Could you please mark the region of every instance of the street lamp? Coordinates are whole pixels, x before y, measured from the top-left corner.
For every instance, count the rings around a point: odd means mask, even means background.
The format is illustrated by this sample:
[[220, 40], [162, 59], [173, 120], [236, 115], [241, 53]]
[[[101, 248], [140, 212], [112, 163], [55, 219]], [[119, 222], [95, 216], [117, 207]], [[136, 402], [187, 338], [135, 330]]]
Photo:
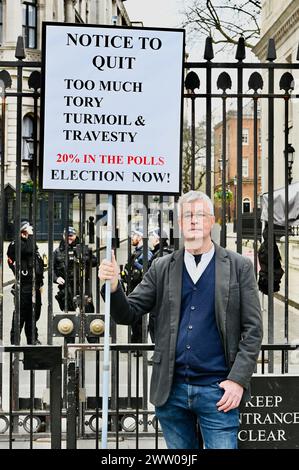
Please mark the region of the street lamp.
[[294, 161], [294, 156], [295, 150], [293, 146], [289, 142], [287, 150], [288, 164], [288, 184], [290, 185], [292, 181], [292, 168]]

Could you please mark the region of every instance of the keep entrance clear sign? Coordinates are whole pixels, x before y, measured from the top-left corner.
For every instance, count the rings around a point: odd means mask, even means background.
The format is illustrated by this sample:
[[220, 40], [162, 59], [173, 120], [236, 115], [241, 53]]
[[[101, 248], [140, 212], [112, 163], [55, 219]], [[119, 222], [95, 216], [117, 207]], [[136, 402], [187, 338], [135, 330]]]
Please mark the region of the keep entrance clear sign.
[[52, 23], [44, 23], [43, 34], [42, 146], [42, 188], [49, 190], [58, 190], [179, 194], [180, 190], [181, 172], [183, 61], [184, 57], [184, 30], [71, 25]]
[[299, 375], [274, 375], [270, 374], [261, 376], [257, 375], [252, 378], [252, 385], [251, 389], [252, 395], [251, 400], [240, 408], [239, 449], [299, 449], [299, 410], [298, 399]]

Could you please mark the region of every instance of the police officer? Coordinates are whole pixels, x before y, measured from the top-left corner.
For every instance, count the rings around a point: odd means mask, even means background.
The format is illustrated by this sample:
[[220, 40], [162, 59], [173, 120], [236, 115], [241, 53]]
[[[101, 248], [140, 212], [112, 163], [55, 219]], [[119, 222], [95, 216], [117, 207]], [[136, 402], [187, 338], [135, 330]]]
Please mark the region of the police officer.
[[[268, 244], [268, 226], [267, 224], [263, 231], [263, 236], [264, 240], [261, 244], [258, 251], [258, 260], [260, 265], [260, 269], [259, 273], [258, 282], [259, 289], [263, 294], [268, 295], [268, 253], [269, 249]], [[280, 285], [282, 277], [284, 273], [281, 263], [281, 257], [276, 241], [276, 236], [274, 232], [273, 237], [273, 292], [278, 292], [280, 289]]]
[[[41, 344], [38, 338], [38, 330], [35, 323], [40, 319], [41, 310], [41, 288], [43, 284], [43, 280], [44, 266], [43, 261], [38, 251], [38, 247], [33, 245], [33, 228], [27, 220], [21, 222], [20, 231], [21, 239], [20, 284], [20, 335], [24, 324], [27, 344]], [[7, 251], [8, 265], [16, 275], [16, 263], [15, 241], [12, 241], [9, 245]], [[14, 311], [10, 336], [11, 340], [11, 344], [15, 344], [15, 332], [16, 312]], [[35, 307], [33, 313], [32, 293], [34, 268], [35, 270]], [[15, 293], [15, 285], [12, 289], [13, 296]], [[33, 321], [35, 326], [33, 327]]]
[[[168, 244], [168, 236], [166, 232], [158, 227], [150, 233], [153, 249], [151, 250], [152, 256], [151, 262], [158, 257], [166, 255], [172, 253], [173, 251]], [[154, 311], [151, 311], [149, 315], [149, 323], [148, 325], [150, 337], [152, 342], [155, 343], [155, 317], [156, 315]], [[148, 363], [151, 364], [151, 359], [149, 359]]]
[[[152, 254], [152, 261], [157, 258], [164, 255], [172, 253], [174, 251], [169, 247], [168, 242], [168, 237], [167, 233], [163, 230], [162, 231], [162, 237], [161, 235], [161, 231], [159, 227], [158, 227], [151, 232], [152, 243], [153, 249], [151, 250]], [[162, 244], [162, 248], [161, 250], [161, 246]]]
[[[54, 252], [54, 258], [53, 262], [54, 272], [54, 283], [58, 283], [58, 292], [55, 297], [59, 305], [61, 311], [76, 311], [76, 305], [74, 298], [79, 294], [80, 282], [80, 277], [82, 274], [80, 267], [80, 261], [84, 264], [85, 272], [85, 288], [84, 292], [87, 296], [85, 308], [85, 313], [94, 313], [94, 307], [92, 298], [91, 271], [92, 266], [96, 266], [96, 257], [92, 255], [91, 249], [87, 246], [83, 246], [83, 256], [81, 256], [81, 246], [74, 227], [69, 226], [67, 232], [64, 229], [63, 237], [58, 247]], [[65, 305], [65, 289], [67, 289], [67, 305]], [[66, 250], [67, 252], [67, 262], [66, 259]]]
[[95, 229], [94, 217], [92, 216], [90, 216], [88, 221], [87, 222], [88, 232], [89, 238], [89, 242], [90, 244], [94, 243]]
[[[143, 231], [136, 229], [132, 231], [131, 244], [134, 248], [131, 256], [130, 263], [127, 264], [124, 271], [121, 273], [121, 277], [124, 284], [125, 290], [127, 295], [130, 294], [141, 281], [143, 276]], [[139, 318], [131, 327], [132, 331], [131, 342], [134, 343], [142, 343], [142, 318]], [[150, 264], [153, 256], [151, 251], [148, 249], [148, 263]]]

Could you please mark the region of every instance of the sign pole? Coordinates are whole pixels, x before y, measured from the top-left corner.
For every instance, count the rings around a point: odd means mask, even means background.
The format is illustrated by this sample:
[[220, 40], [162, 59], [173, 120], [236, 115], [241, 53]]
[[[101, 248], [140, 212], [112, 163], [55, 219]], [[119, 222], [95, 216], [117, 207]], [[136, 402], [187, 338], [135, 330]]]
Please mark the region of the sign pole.
[[[111, 281], [106, 281], [105, 286], [105, 313], [104, 320], [105, 324], [104, 343], [103, 377], [102, 409], [102, 449], [107, 449], [108, 420], [108, 407], [109, 385], [110, 362], [109, 359], [109, 345], [110, 323], [110, 308], [111, 286]], [[108, 198], [107, 227], [106, 250], [106, 259], [111, 261], [112, 257], [112, 209], [113, 211], [112, 202], [112, 195], [109, 193]]]

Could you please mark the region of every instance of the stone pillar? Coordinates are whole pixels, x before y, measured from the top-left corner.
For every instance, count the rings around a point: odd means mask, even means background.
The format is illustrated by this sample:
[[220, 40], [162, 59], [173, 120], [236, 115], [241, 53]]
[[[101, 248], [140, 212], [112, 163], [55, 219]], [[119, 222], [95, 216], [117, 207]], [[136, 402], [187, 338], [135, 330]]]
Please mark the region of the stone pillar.
[[75, 21], [75, 16], [74, 3], [76, 3], [72, 0], [65, 0], [65, 22], [70, 23], [76, 22]]

